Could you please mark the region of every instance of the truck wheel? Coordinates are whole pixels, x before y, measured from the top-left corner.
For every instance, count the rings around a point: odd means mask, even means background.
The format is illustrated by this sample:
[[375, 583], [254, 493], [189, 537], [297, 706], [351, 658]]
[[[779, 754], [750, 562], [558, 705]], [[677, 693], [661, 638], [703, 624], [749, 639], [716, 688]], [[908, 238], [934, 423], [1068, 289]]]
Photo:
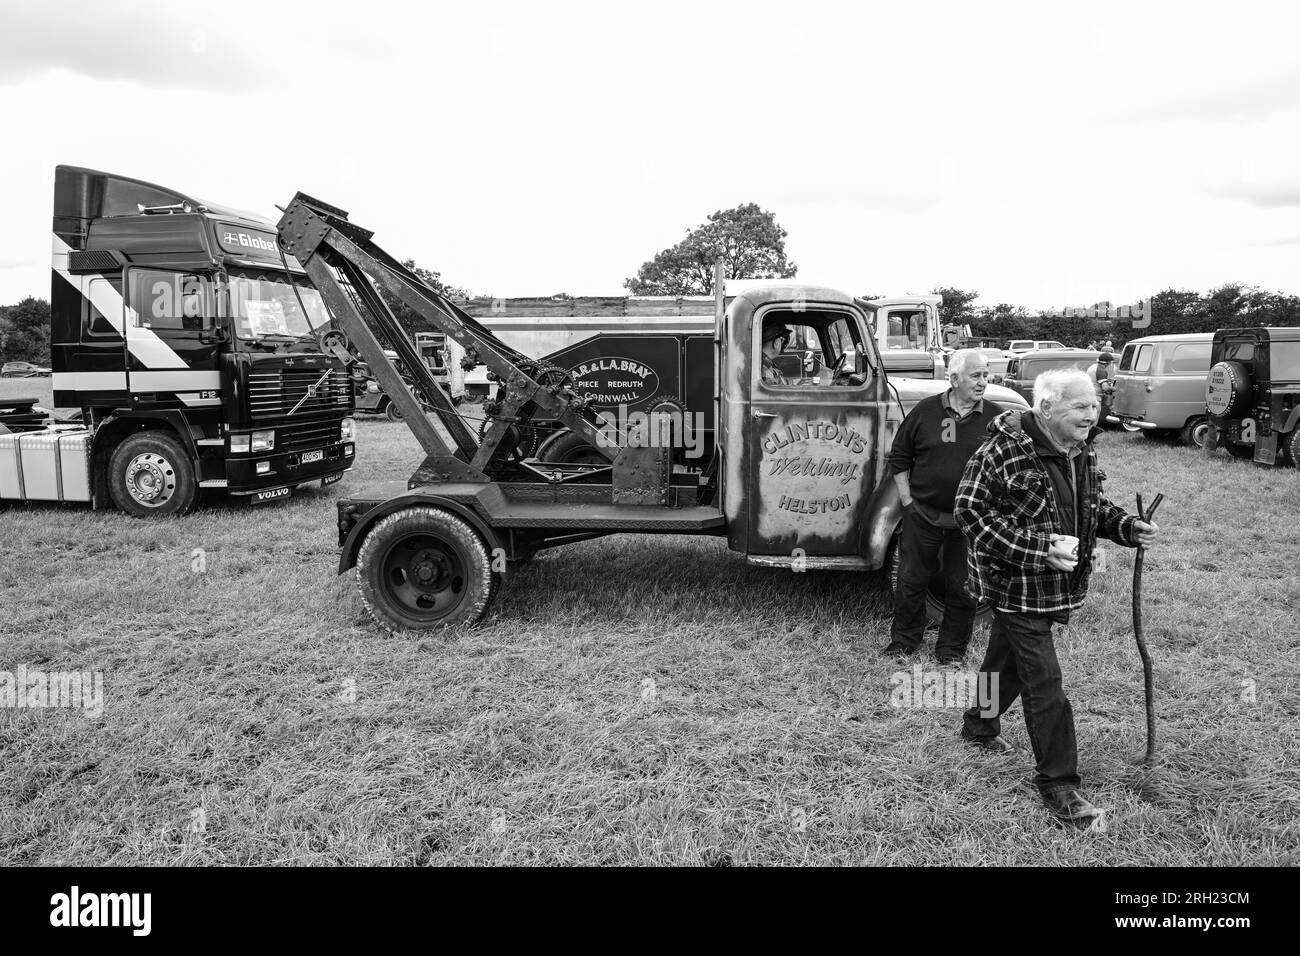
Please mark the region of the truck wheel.
[[1289, 461], [1292, 467], [1296, 468], [1300, 468], [1300, 427], [1296, 427], [1292, 432], [1285, 446], [1289, 457]]
[[492, 572], [488, 550], [479, 535], [461, 519], [443, 508], [415, 505], [381, 519], [367, 534], [357, 555], [360, 595], [373, 620], [389, 631], [418, 630], [479, 622], [489, 608], [500, 577]]
[[1180, 431], [1180, 440], [1184, 446], [1204, 449], [1209, 428], [1209, 419], [1205, 416], [1198, 416], [1189, 420]]
[[610, 461], [586, 439], [569, 429], [565, 429], [552, 436], [538, 449], [536, 457], [543, 462], [578, 464], [607, 465]]
[[[927, 620], [937, 628], [942, 624], [944, 608], [944, 584], [941, 577], [936, 577], [931, 580], [927, 593], [926, 604]], [[887, 553], [885, 566], [891, 602], [897, 589], [899, 570], [901, 563], [900, 549], [901, 534], [896, 531], [893, 537]], [[976, 627], [992, 623], [993, 607], [986, 602], [981, 600], [977, 605], [973, 623]]]
[[111, 497], [118, 508], [136, 517], [149, 517], [187, 514], [195, 505], [198, 491], [193, 464], [188, 453], [174, 436], [164, 431], [146, 431], [131, 435], [116, 447], [110, 458], [108, 481]]
[[385, 414], [388, 420], [392, 422], [403, 422], [404, 416], [398, 404], [394, 402], [390, 399], [385, 406]]

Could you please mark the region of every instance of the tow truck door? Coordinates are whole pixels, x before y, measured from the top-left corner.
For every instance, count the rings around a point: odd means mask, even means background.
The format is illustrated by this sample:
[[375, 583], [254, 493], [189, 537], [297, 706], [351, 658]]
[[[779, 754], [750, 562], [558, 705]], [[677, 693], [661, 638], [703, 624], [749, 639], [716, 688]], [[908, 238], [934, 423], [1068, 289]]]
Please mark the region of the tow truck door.
[[215, 299], [210, 278], [198, 273], [129, 266], [124, 273], [125, 297], [124, 329], [128, 355], [127, 383], [132, 407], [167, 408], [219, 407], [220, 403], [219, 341], [215, 329]]
[[[756, 555], [795, 556], [851, 556], [857, 555], [860, 525], [878, 473], [878, 441], [886, 414], [883, 379], [875, 371], [875, 350], [869, 345], [869, 330], [864, 314], [853, 305], [808, 303], [806, 308], [771, 306], [756, 312], [752, 325], [749, 394], [746, 441], [748, 554]], [[763, 372], [761, 331], [768, 323], [779, 323], [798, 332], [808, 331], [808, 340], [822, 343], [821, 372], [790, 377], [784, 384], [772, 382]], [[854, 373], [859, 382], [852, 385], [830, 371], [845, 352], [844, 371]]]

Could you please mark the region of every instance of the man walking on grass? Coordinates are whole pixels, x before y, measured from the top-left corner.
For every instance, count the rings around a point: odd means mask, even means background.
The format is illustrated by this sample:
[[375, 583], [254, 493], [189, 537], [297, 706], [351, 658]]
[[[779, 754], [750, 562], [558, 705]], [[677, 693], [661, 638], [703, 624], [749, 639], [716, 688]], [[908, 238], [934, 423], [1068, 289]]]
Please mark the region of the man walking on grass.
[[942, 570], [946, 605], [935, 647], [935, 657], [941, 665], [963, 662], [971, 634], [976, 603], [966, 592], [967, 561], [966, 542], [953, 515], [955, 494], [967, 460], [984, 441], [998, 409], [990, 403], [986, 406], [982, 398], [990, 377], [987, 362], [979, 350], [969, 349], [955, 352], [949, 362], [949, 391], [919, 401], [901, 424], [887, 459], [904, 508], [900, 546], [900, 562], [890, 642], [883, 652], [900, 660], [914, 653], [921, 645], [927, 617], [926, 605], [929, 580]]
[[969, 577], [972, 594], [993, 604], [995, 612], [981, 673], [997, 674], [997, 716], [983, 718], [978, 707], [965, 711], [961, 735], [971, 743], [999, 753], [1013, 749], [1000, 735], [1000, 716], [1022, 695], [1026, 727], [1036, 762], [1035, 784], [1048, 807], [1058, 818], [1076, 823], [1090, 822], [1100, 812], [1081, 795], [1074, 721], [1053, 642], [1052, 624], [1065, 623], [1086, 597], [1096, 540], [1099, 535], [1126, 547], [1151, 546], [1159, 528], [1141, 521], [1104, 498], [1093, 442], [1099, 407], [1094, 380], [1079, 369], [1056, 369], [1041, 374], [1034, 383], [1032, 412], [1008, 411], [996, 417], [989, 438], [968, 462], [955, 498], [955, 519], [970, 541]]

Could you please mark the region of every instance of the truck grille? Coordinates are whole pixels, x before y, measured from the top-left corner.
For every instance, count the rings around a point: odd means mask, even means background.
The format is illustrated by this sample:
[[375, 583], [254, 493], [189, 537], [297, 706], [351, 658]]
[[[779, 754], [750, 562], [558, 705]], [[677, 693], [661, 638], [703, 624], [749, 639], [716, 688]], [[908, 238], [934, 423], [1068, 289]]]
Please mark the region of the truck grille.
[[291, 451], [310, 448], [317, 448], [340, 441], [340, 423], [336, 421], [331, 422], [283, 427], [277, 429], [276, 451]]
[[347, 372], [342, 369], [331, 369], [312, 395], [303, 400], [309, 389], [321, 379], [323, 369], [291, 369], [278, 368], [264, 370], [254, 369], [249, 371], [249, 397], [250, 413], [254, 422], [284, 417], [302, 401], [295, 416], [330, 411], [346, 411], [351, 401], [351, 385]]

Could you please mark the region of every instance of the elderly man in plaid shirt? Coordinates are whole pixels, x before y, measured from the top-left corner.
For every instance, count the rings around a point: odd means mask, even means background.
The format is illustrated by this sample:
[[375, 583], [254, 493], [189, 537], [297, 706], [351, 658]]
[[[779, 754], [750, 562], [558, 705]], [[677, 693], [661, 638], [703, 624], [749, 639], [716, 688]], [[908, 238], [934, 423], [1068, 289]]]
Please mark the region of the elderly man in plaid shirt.
[[[968, 590], [996, 607], [982, 672], [998, 674], [997, 716], [984, 716], [979, 707], [965, 711], [962, 736], [974, 744], [1000, 753], [1012, 749], [1000, 735], [1000, 717], [1017, 697], [1023, 697], [1025, 721], [1037, 766], [1035, 782], [1049, 809], [1062, 820], [1088, 822], [1100, 812], [1080, 794], [1075, 727], [1053, 641], [1052, 625], [1066, 622], [1085, 599], [1097, 536], [1128, 547], [1151, 545], [1158, 530], [1108, 501], [1102, 494], [1102, 475], [1092, 445], [1099, 408], [1094, 382], [1080, 369], [1059, 369], [1042, 373], [1035, 382], [1033, 410], [1004, 412], [989, 426], [990, 437], [967, 463], [955, 500], [954, 518], [969, 540]], [[1065, 536], [1078, 538], [1075, 550]]]

